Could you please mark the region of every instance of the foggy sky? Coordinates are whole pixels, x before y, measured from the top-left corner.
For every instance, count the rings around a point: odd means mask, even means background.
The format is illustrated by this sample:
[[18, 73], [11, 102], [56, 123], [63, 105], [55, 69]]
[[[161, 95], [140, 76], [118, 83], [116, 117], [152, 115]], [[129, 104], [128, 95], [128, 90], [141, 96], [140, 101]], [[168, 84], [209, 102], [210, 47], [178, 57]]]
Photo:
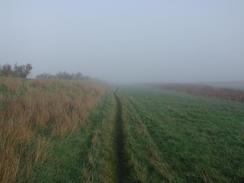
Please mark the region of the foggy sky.
[[31, 63], [34, 67], [34, 74], [45, 72], [54, 73], [60, 71], [79, 72], [110, 81], [131, 82], [183, 82], [244, 80], [244, 0], [129, 0], [57, 0], [0, 0], [0, 64], [9, 63]]

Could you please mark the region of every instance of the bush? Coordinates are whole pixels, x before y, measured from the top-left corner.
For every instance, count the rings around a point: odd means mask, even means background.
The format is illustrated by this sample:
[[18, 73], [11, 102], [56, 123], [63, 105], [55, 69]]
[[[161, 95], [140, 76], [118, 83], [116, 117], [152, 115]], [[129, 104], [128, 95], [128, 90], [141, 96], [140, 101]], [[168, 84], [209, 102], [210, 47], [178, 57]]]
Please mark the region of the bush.
[[36, 76], [37, 79], [57, 79], [72, 80], [78, 80], [89, 79], [89, 77], [87, 76], [85, 76], [81, 73], [80, 72], [76, 73], [75, 73], [59, 72], [58, 73], [54, 75], [45, 73], [41, 74]]
[[2, 66], [0, 66], [0, 76], [10, 77], [14, 77], [27, 78], [27, 76], [31, 73], [32, 67], [32, 65], [30, 64], [23, 65], [19, 65], [15, 64], [13, 68], [10, 64], [6, 64]]
[[40, 74], [36, 76], [36, 79], [56, 79], [56, 76], [51, 74], [45, 73], [41, 74]]

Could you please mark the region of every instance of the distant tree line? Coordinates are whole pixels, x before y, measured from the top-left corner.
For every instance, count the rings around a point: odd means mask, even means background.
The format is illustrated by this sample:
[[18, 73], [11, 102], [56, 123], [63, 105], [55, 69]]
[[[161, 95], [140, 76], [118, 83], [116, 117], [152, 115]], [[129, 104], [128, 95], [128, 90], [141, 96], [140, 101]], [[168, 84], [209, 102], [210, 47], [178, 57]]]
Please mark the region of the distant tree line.
[[5, 64], [5, 65], [0, 66], [0, 76], [11, 77], [27, 78], [27, 76], [31, 73], [32, 67], [32, 65], [30, 64], [22, 65], [18, 65], [16, 64], [13, 66], [9, 64]]
[[[5, 65], [0, 66], [0, 76], [9, 77], [27, 78], [33, 68], [31, 64], [21, 65], [16, 64], [13, 66], [9, 64], [3, 64]], [[55, 74], [50, 74], [46, 73], [40, 74], [36, 76], [36, 79], [56, 79], [73, 80], [80, 80], [87, 79], [91, 78], [89, 76], [85, 76], [81, 73], [79, 72], [75, 73], [59, 72]]]
[[81, 73], [80, 72], [76, 73], [59, 72], [58, 72], [57, 74], [52, 74], [44, 73], [36, 76], [37, 79], [57, 79], [72, 80], [78, 80], [89, 79], [89, 76], [85, 76]]

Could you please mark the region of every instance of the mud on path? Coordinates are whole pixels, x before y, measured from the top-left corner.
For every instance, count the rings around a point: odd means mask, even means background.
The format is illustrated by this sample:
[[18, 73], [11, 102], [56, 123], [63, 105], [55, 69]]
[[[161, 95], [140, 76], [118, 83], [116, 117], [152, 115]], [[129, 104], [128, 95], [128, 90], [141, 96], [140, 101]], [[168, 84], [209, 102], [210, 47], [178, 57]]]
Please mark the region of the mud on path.
[[128, 171], [128, 169], [126, 167], [126, 163], [124, 147], [124, 137], [123, 128], [122, 109], [122, 105], [120, 100], [115, 90], [114, 95], [114, 96], [116, 100], [116, 105], [117, 111], [116, 109], [115, 134], [115, 143], [114, 141], [115, 147], [116, 158], [117, 168], [117, 177], [118, 183], [123, 183], [127, 182], [125, 176], [126, 178], [126, 171]]

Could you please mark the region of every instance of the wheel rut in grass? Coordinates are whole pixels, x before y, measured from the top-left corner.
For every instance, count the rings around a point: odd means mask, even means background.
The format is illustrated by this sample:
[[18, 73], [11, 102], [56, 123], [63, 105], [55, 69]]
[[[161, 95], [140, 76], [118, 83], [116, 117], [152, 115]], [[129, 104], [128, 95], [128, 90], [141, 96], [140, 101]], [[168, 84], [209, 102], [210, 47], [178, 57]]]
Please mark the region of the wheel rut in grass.
[[128, 171], [126, 167], [125, 153], [124, 148], [124, 137], [123, 128], [122, 109], [122, 105], [120, 99], [115, 90], [114, 95], [116, 101], [116, 105], [117, 111], [116, 109], [116, 113], [115, 136], [115, 147], [117, 167], [117, 177], [118, 183], [125, 183], [126, 181], [126, 171]]

